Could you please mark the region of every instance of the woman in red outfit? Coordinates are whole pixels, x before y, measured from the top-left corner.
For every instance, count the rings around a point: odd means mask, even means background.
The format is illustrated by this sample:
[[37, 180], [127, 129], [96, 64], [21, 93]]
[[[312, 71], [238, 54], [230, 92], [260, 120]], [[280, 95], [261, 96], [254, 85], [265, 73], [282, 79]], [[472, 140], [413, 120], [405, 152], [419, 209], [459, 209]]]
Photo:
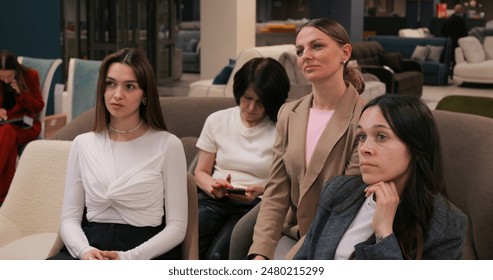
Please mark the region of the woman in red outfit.
[[[25, 67], [17, 62], [17, 57], [11, 52], [3, 49], [0, 53], [0, 206], [6, 196], [11, 182], [14, 175], [19, 146], [27, 143], [37, 138], [41, 129], [41, 124], [37, 119], [36, 114], [40, 112], [43, 108], [44, 104], [41, 93], [38, 73], [36, 70]], [[6, 123], [6, 121], [18, 119], [22, 119], [25, 115], [34, 119], [32, 126], [23, 125], [23, 122]]]

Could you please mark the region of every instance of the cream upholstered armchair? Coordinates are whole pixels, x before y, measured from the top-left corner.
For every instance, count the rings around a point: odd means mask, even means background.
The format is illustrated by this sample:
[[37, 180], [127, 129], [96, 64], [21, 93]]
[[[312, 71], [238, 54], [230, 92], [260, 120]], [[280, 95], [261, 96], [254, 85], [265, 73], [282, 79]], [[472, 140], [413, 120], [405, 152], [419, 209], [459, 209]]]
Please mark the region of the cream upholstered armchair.
[[484, 43], [481, 43], [475, 36], [467, 36], [459, 39], [458, 44], [460, 45], [455, 50], [455, 55], [456, 63], [453, 72], [453, 79], [461, 82], [478, 83], [484, 83], [493, 84], [493, 75], [491, 74], [493, 71], [493, 36], [488, 36], [484, 38]]
[[6, 199], [0, 209], [0, 259], [45, 259], [55, 254], [61, 248], [62, 244], [58, 234], [59, 229], [63, 196], [65, 186], [66, 168], [68, 156], [72, 141], [35, 140], [27, 145], [20, 159]]
[[295, 53], [295, 48], [294, 44], [286, 44], [282, 45], [266, 46], [249, 48], [242, 51], [240, 53], [236, 59], [235, 65], [230, 76], [226, 84], [213, 84], [213, 79], [205, 80], [200, 80], [192, 83], [190, 86], [189, 96], [208, 97], [233, 97], [233, 82], [235, 73], [249, 60], [256, 57], [271, 57], [278, 60], [282, 54], [286, 52]]

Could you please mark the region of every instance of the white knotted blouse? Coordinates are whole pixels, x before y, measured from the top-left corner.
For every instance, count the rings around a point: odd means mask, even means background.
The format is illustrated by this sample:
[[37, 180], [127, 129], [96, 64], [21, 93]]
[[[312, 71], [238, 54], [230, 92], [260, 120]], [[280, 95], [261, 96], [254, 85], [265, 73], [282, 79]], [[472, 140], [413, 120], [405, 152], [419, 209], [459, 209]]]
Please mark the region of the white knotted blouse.
[[178, 245], [184, 240], [187, 224], [187, 188], [186, 161], [182, 143], [176, 136], [164, 131], [158, 131], [150, 128], [145, 134], [133, 140], [124, 142], [112, 141], [106, 132], [100, 133], [89, 132], [75, 137], [69, 156], [61, 225], [61, 235], [65, 245], [73, 257], [80, 258], [88, 251], [92, 249], [81, 227], [81, 223], [84, 207], [87, 207], [87, 220], [91, 222], [128, 224], [136, 227], [151, 226], [160, 226], [163, 216], [166, 212], [166, 226], [161, 232], [142, 244], [128, 251], [118, 253], [121, 259], [151, 259], [165, 253]]

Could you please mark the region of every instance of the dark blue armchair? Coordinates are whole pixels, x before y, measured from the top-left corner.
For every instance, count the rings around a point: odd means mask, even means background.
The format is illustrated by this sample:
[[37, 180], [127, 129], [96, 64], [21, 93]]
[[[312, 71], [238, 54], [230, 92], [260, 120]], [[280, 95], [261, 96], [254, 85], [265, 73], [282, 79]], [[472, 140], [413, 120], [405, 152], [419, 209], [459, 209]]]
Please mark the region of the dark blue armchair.
[[381, 44], [385, 52], [400, 52], [404, 59], [410, 59], [416, 46], [427, 46], [427, 45], [443, 47], [439, 61], [434, 61], [426, 60], [421, 62], [424, 81], [424, 85], [444, 85], [448, 84], [448, 79], [450, 75], [451, 67], [451, 61], [453, 52], [451, 39], [443, 37], [420, 38], [416, 38], [393, 36], [369, 36], [367, 41], [376, 41]]

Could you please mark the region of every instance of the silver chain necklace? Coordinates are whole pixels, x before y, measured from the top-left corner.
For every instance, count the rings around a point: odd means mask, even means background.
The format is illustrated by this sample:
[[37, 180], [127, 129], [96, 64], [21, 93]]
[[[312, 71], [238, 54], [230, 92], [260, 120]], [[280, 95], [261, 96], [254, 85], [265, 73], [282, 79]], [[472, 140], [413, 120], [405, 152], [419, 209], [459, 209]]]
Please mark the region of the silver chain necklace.
[[142, 119], [138, 126], [132, 129], [128, 130], [122, 130], [116, 129], [111, 126], [111, 124], [108, 124], [110, 129], [113, 131], [114, 131], [118, 133], [125, 134], [129, 134], [135, 131], [140, 128], [143, 123], [143, 121]]

